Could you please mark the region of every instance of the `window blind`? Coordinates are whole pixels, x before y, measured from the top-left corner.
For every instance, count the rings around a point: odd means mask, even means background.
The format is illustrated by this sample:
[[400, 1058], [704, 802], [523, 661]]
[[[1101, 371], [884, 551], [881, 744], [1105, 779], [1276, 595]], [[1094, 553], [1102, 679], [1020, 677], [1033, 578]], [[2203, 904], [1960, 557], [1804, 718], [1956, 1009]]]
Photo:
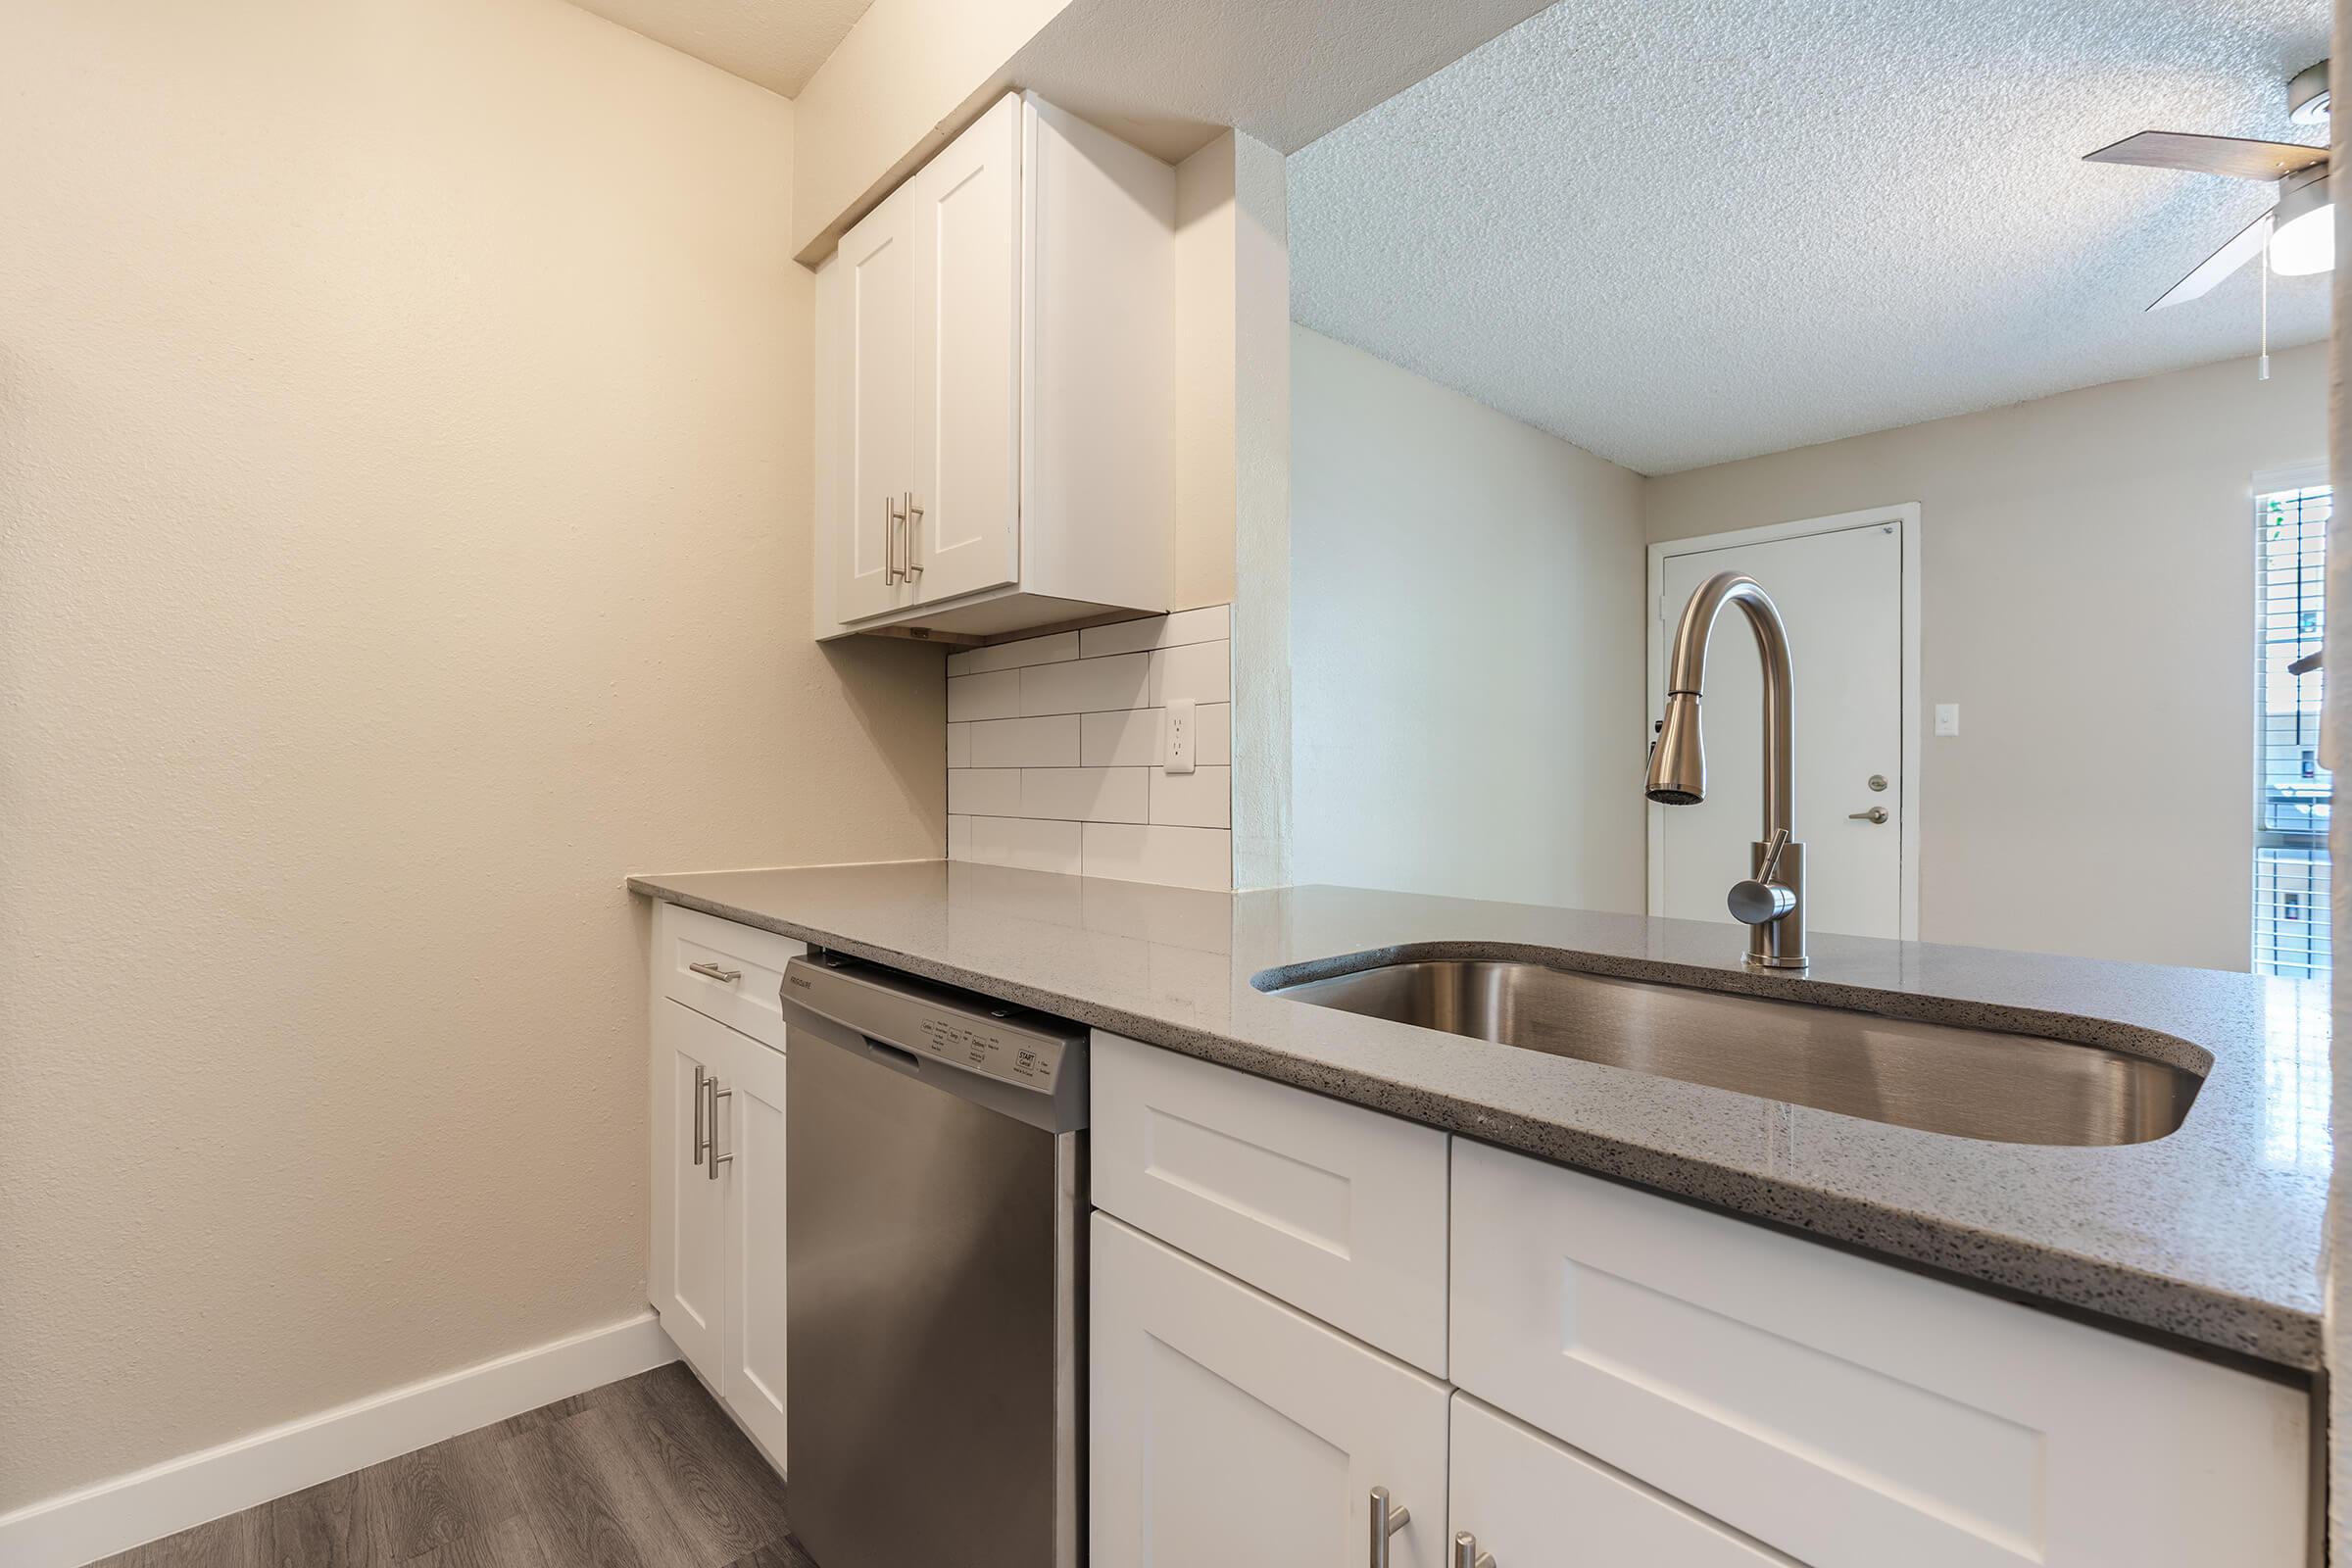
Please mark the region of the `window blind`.
[[2325, 550], [2332, 488], [2318, 486], [2264, 494], [2257, 498], [2257, 762], [2253, 934], [2253, 968], [2261, 973], [2309, 978], [2327, 977], [2330, 966], [2328, 834], [2331, 797], [2331, 777], [2319, 765], [2318, 743], [2324, 677], [2319, 669], [2297, 676], [2287, 666], [2320, 648], [2325, 632]]

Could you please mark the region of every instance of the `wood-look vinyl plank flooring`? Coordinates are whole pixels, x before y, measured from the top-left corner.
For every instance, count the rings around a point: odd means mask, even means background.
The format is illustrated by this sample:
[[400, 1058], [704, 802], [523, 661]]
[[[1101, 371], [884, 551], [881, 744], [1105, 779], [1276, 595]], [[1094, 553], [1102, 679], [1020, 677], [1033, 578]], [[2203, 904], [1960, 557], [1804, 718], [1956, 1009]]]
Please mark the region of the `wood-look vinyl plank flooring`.
[[789, 1534], [782, 1482], [682, 1364], [672, 1364], [500, 1422], [108, 1558], [90, 1568], [816, 1568]]

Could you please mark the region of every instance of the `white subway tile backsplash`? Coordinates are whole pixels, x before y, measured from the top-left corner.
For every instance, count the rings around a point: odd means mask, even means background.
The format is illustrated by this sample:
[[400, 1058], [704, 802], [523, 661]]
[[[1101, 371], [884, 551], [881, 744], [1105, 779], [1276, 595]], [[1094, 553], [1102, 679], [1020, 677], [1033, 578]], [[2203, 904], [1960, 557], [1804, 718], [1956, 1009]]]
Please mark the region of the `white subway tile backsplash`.
[[[1082, 763], [1089, 766], [1127, 765], [1158, 766], [1165, 761], [1164, 710], [1154, 708], [1119, 712], [1082, 714]], [[1228, 765], [1231, 760], [1231, 704], [1202, 704], [1196, 708], [1196, 766]]]
[[1162, 711], [1156, 708], [1122, 711], [1082, 714], [1082, 762], [1087, 766], [1154, 765], [1160, 760]]
[[1231, 833], [1226, 830], [1171, 826], [1084, 823], [1082, 839], [1082, 875], [1222, 890], [1231, 886]]
[[1021, 771], [1016, 768], [964, 768], [949, 770], [948, 808], [951, 814], [1021, 816]]
[[1231, 826], [1231, 799], [1230, 766], [1199, 767], [1190, 774], [1171, 774], [1156, 768], [1145, 770], [1150, 780], [1150, 821], [1155, 824], [1222, 828]]
[[1230, 606], [1217, 606], [1085, 629], [1079, 633], [1079, 656], [1089, 658], [1230, 639]]
[[1143, 708], [1148, 706], [1152, 660], [1162, 656], [1140, 654], [1025, 667], [1016, 673], [1020, 682], [1019, 712], [1023, 715], [1044, 715]]
[[1232, 707], [1230, 703], [1199, 704], [1196, 709], [1197, 741], [1195, 761], [1197, 766], [1229, 766], [1232, 760]]
[[981, 767], [1046, 767], [1078, 766], [1081, 761], [1080, 714], [1065, 714], [1040, 717], [991, 720], [971, 725], [971, 765]]
[[1021, 714], [1021, 670], [1004, 670], [948, 679], [948, 717], [951, 722], [1014, 717]]
[[976, 862], [1071, 875], [1081, 874], [1081, 823], [1070, 821], [1034, 820], [1015, 817], [978, 816], [971, 819], [969, 858]]
[[1157, 706], [1176, 699], [1189, 699], [1201, 704], [1229, 703], [1231, 697], [1230, 643], [1221, 641], [1161, 649], [1149, 655], [1152, 662], [1149, 705]]
[[1071, 660], [1080, 657], [1080, 633], [1073, 631], [1041, 637], [991, 645], [952, 655], [947, 660], [948, 674], [952, 677], [1021, 667], [1034, 664]]
[[1029, 768], [1023, 770], [1020, 814], [1031, 817], [1140, 823], [1150, 820], [1151, 788], [1148, 768]]
[[[1225, 890], [1231, 886], [1231, 619], [1229, 607], [1214, 607], [967, 650], [948, 659], [949, 858], [1127, 881]], [[1164, 773], [1164, 700], [1197, 703], [1196, 771], [1183, 776]]]

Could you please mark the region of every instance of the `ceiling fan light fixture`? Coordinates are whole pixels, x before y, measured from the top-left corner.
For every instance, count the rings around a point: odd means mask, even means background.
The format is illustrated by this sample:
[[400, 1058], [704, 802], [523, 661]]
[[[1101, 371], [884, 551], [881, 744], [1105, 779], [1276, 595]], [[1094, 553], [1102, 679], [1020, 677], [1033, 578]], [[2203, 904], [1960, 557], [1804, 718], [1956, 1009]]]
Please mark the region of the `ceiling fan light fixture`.
[[2282, 275], [2304, 275], [2330, 270], [2334, 265], [2334, 220], [2325, 165], [2290, 187], [2274, 212], [2274, 226], [2270, 244], [2271, 270]]
[[2298, 124], [2315, 125], [2327, 123], [2329, 118], [2330, 96], [2328, 81], [2328, 61], [2323, 60], [2298, 74], [2287, 85], [2290, 119]]

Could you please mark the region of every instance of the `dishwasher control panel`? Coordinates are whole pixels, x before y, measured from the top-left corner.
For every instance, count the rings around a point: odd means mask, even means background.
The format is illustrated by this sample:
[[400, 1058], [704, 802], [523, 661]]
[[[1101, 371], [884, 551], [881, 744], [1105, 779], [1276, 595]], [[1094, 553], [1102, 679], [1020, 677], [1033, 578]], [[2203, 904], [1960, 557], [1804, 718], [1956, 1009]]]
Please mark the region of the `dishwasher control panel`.
[[1062, 1057], [1062, 1042], [1025, 1030], [1009, 1031], [997, 1020], [961, 1011], [925, 1009], [915, 1024], [916, 1039], [906, 1042], [907, 1048], [964, 1068], [1051, 1092]]
[[1083, 1068], [1065, 1075], [1065, 1060], [1083, 1061], [1084, 1030], [1064, 1020], [912, 976], [822, 954], [789, 960], [782, 989], [788, 1020], [799, 1007], [871, 1042], [1052, 1097], [1067, 1075], [1080, 1079], [1075, 1092], [1083, 1092]]

